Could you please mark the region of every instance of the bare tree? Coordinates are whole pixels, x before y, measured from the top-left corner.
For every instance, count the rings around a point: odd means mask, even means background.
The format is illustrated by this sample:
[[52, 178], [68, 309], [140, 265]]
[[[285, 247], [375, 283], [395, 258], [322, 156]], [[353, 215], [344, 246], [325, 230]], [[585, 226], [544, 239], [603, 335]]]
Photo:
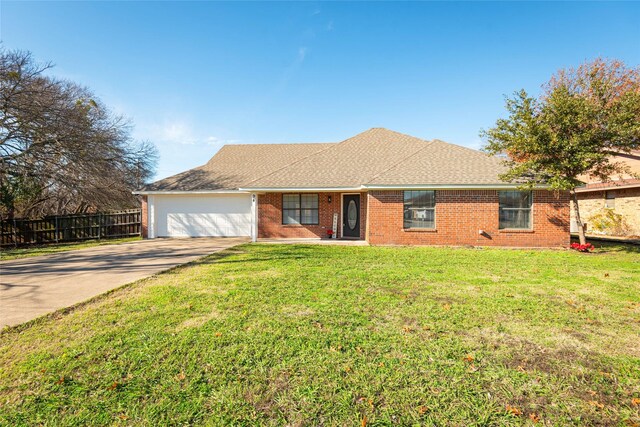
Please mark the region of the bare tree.
[[157, 150], [151, 142], [133, 142], [130, 123], [125, 117], [113, 114], [89, 89], [69, 81], [56, 79], [43, 73], [52, 67], [50, 63], [37, 64], [29, 52], [0, 49], [0, 214], [7, 217], [18, 216], [34, 216], [133, 207], [137, 202], [131, 191], [139, 187], [152, 176], [157, 160]]

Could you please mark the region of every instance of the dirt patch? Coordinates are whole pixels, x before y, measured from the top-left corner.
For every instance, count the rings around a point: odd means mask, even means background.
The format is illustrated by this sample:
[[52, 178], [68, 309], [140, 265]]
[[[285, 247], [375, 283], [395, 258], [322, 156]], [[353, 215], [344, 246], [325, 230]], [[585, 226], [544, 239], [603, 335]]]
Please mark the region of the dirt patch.
[[176, 329], [177, 332], [190, 328], [197, 328], [202, 326], [210, 320], [219, 319], [223, 318], [223, 315], [214, 307], [210, 312], [204, 315], [196, 316], [188, 318], [177, 326]]

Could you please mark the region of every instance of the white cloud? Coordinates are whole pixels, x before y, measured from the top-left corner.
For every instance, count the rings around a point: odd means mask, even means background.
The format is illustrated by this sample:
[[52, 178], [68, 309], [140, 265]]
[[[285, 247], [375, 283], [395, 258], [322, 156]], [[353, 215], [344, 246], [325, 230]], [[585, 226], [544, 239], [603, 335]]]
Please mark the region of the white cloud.
[[308, 48], [306, 47], [300, 47], [298, 50], [298, 58], [297, 58], [299, 63], [303, 62], [305, 58], [308, 51]]
[[165, 142], [193, 145], [197, 142], [197, 138], [194, 137], [192, 127], [183, 121], [170, 121], [162, 124], [158, 130], [157, 138]]
[[223, 139], [213, 136], [208, 136], [205, 141], [207, 145], [214, 146], [220, 146], [228, 144], [237, 144], [243, 141], [239, 139]]

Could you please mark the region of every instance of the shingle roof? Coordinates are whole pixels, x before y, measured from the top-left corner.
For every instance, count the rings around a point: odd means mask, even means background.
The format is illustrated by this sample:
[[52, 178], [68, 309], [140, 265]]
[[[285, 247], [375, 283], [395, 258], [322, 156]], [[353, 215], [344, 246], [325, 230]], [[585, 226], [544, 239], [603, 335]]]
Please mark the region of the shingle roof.
[[141, 191], [221, 191], [236, 190], [260, 176], [266, 175], [289, 163], [323, 150], [335, 144], [331, 143], [306, 143], [302, 144], [264, 144], [224, 145], [206, 164], [170, 177], [152, 183], [144, 187]]
[[207, 164], [148, 185], [142, 191], [199, 191], [236, 190], [240, 188], [261, 189], [294, 188], [358, 188], [362, 186], [409, 185], [467, 185], [506, 184], [497, 177], [507, 170], [500, 160], [478, 151], [437, 140], [428, 141], [382, 128], [373, 128], [339, 143], [309, 144], [277, 144], [225, 145]]
[[433, 140], [425, 144], [423, 149], [368, 181], [367, 185], [374, 185], [431, 184], [435, 185], [452, 184], [460, 185], [465, 184], [479, 185], [490, 184], [506, 184], [498, 178], [500, 174], [506, 172], [506, 167], [502, 165], [502, 160], [496, 157], [492, 157], [479, 151], [437, 140]]
[[294, 187], [311, 188], [359, 187], [363, 185], [410, 185], [433, 184], [506, 184], [497, 177], [506, 170], [500, 159], [490, 156], [478, 151], [436, 140], [428, 141], [382, 128], [373, 128], [315, 154], [292, 163], [268, 175], [256, 179], [248, 184], [246, 188], [289, 188]]

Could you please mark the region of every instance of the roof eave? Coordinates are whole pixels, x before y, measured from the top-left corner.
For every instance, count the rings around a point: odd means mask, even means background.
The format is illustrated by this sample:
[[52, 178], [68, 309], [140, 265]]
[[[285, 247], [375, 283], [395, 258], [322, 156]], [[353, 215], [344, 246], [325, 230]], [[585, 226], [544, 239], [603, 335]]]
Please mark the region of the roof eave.
[[[511, 183], [492, 183], [488, 184], [367, 184], [359, 186], [331, 187], [322, 187], [318, 186], [314, 187], [244, 187], [239, 189], [240, 191], [251, 192], [329, 192], [352, 191], [385, 190], [411, 190], [415, 189], [434, 190], [472, 190], [476, 189], [483, 190], [495, 190], [518, 189], [519, 185]], [[533, 189], [549, 189], [549, 185], [535, 185]]]
[[[414, 189], [431, 190], [471, 190], [475, 189], [482, 190], [495, 190], [518, 189], [519, 184], [507, 183], [502, 184], [498, 183], [489, 183], [487, 184], [367, 184], [362, 186], [363, 189], [368, 190], [410, 190]], [[549, 185], [535, 185], [533, 189], [549, 189]]]
[[239, 191], [252, 192], [333, 192], [356, 191], [362, 191], [362, 186], [342, 186], [340, 187], [250, 187], [240, 188]]
[[246, 194], [246, 191], [236, 190], [163, 190], [147, 191], [141, 190], [132, 192], [135, 195], [178, 195], [201, 194], [205, 195], [208, 194]]

